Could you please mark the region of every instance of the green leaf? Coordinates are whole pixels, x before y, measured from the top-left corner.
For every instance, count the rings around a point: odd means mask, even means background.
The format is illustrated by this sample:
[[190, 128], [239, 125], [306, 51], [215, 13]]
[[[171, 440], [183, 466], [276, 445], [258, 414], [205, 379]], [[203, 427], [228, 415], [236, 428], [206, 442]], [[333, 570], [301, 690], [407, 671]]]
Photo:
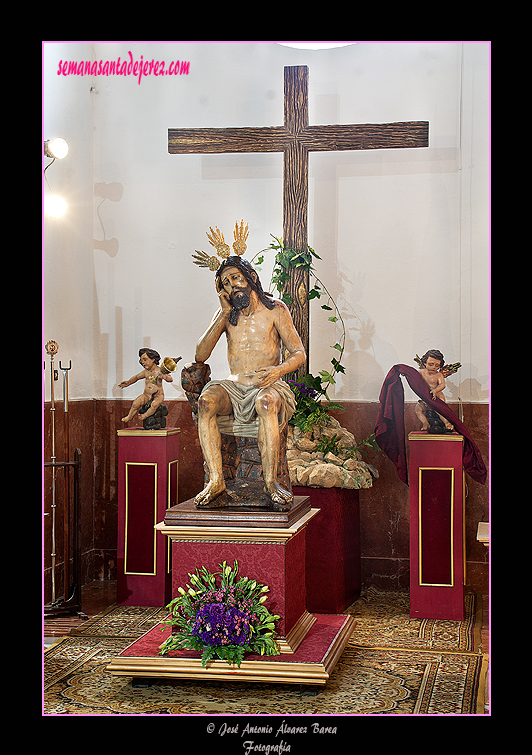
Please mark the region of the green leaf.
[[312, 375], [313, 374], [308, 374], [302, 377], [300, 382], [309, 387], [319, 392], [322, 390], [321, 382], [319, 378]]
[[342, 405], [336, 402], [329, 402], [325, 407], [328, 413], [329, 412], [336, 410], [341, 410], [346, 411], [345, 407]]
[[311, 247], [308, 247], [309, 251], [313, 257], [314, 257], [321, 260], [321, 256], [320, 258]]
[[340, 362], [333, 357], [331, 361], [334, 367], [337, 372], [345, 373], [345, 369], [340, 363]]
[[322, 377], [325, 382], [335, 384], [335, 380], [331, 374], [324, 370], [319, 373]]
[[338, 343], [331, 347], [340, 351], [344, 350], [343, 349], [342, 346]]

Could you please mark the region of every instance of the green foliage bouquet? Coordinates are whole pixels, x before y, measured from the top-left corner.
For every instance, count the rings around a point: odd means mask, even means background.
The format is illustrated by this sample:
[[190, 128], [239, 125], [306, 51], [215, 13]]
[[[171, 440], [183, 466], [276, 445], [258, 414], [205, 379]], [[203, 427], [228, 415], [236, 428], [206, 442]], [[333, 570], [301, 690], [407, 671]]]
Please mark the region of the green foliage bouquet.
[[278, 655], [279, 651], [274, 639], [275, 622], [281, 617], [270, 613], [264, 604], [267, 599], [268, 587], [246, 577], [238, 577], [238, 563], [235, 559], [232, 567], [223, 562], [219, 573], [212, 574], [204, 567], [189, 575], [192, 584], [178, 588], [179, 596], [173, 599], [168, 606], [172, 616], [166, 620], [165, 625], [175, 627], [170, 636], [160, 645], [160, 655], [167, 655], [171, 650], [190, 649], [202, 652], [202, 667], [215, 658], [240, 666], [246, 652], [254, 652], [263, 655]]
[[287, 380], [295, 396], [296, 402], [296, 408], [292, 417], [289, 423], [300, 428], [302, 432], [307, 432], [311, 430], [315, 424], [323, 424], [328, 418], [330, 412], [336, 409], [341, 410], [345, 410], [341, 404], [329, 401], [325, 405], [321, 400], [325, 392], [320, 379], [308, 373], [298, 381], [292, 380]]

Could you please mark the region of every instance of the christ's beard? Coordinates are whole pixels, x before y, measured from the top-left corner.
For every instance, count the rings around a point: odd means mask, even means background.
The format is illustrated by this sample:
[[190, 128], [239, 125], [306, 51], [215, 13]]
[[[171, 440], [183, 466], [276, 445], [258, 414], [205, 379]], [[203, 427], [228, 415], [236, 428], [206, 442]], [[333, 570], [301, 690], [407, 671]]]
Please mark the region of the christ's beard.
[[231, 295], [230, 299], [232, 306], [232, 310], [229, 317], [230, 324], [235, 325], [237, 324], [239, 313], [242, 310], [247, 308], [250, 304], [250, 289], [245, 290], [241, 290]]
[[241, 289], [231, 296], [231, 303], [234, 309], [240, 310], [244, 309], [248, 307], [250, 303], [250, 291], [247, 289]]

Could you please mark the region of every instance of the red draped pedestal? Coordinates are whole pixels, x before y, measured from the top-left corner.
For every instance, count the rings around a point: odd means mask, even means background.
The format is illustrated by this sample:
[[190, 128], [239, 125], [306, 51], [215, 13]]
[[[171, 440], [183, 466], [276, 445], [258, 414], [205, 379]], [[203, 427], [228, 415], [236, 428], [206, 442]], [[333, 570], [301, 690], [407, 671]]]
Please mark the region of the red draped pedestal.
[[152, 606], [164, 606], [171, 600], [171, 565], [169, 557], [167, 539], [153, 528], [164, 516], [166, 509], [177, 503], [179, 442], [179, 429], [144, 430], [140, 427], [117, 430], [119, 438], [117, 582], [117, 603], [123, 605]]
[[309, 495], [312, 507], [321, 511], [309, 522], [306, 535], [307, 554], [306, 563], [307, 607], [310, 612], [325, 613], [341, 613], [360, 596], [361, 584], [360, 520], [359, 501], [359, 491], [350, 489], [293, 487], [294, 495]]
[[409, 470], [410, 492], [410, 616], [418, 618], [460, 620], [464, 618], [465, 550], [464, 541], [464, 477], [462, 461], [463, 451], [463, 437], [457, 433], [437, 435], [421, 432], [413, 432], [408, 435], [410, 453]]
[[295, 496], [293, 507], [294, 516], [287, 514], [286, 523], [280, 522], [277, 514], [273, 513], [270, 524], [264, 520], [264, 512], [247, 510], [222, 513], [222, 509], [203, 510], [193, 517], [193, 500], [176, 505], [166, 512], [165, 520], [155, 527], [167, 537], [172, 546], [172, 595], [178, 595], [178, 588], [190, 583], [190, 575], [204, 565], [210, 572], [218, 572], [224, 560], [230, 565], [237, 559], [240, 574], [269, 586], [267, 608], [278, 616], [276, 641], [280, 653], [275, 656], [264, 656], [248, 653], [239, 667], [219, 660], [210, 661], [204, 668], [201, 663], [201, 653], [196, 651], [173, 651], [167, 656], [159, 656], [159, 647], [170, 630], [163, 634], [159, 625], [134, 642], [107, 665], [106, 670], [112, 674], [148, 678], [174, 678], [211, 679], [235, 681], [256, 681], [318, 685], [326, 684], [355, 627], [354, 616], [335, 614], [314, 616], [306, 608], [305, 545], [307, 525], [318, 512], [309, 506], [308, 498]]
[[[178, 588], [190, 583], [190, 575], [203, 566], [213, 573], [220, 571], [220, 565], [225, 561], [232, 566], [234, 561], [238, 562], [239, 574], [250, 578], [269, 587], [267, 606], [271, 612], [280, 616], [277, 626], [282, 648], [287, 652], [294, 651], [316, 619], [307, 611], [305, 582], [306, 550], [306, 536], [307, 524], [318, 512], [312, 509], [302, 516], [290, 527], [249, 526], [249, 522], [235, 520], [235, 526], [231, 526], [230, 515], [224, 520], [215, 519], [218, 510], [214, 509], [212, 524], [188, 525], [177, 526], [171, 523], [173, 512], [167, 512], [166, 521], [156, 527], [171, 540], [172, 567], [172, 597], [178, 596]], [[187, 507], [188, 501], [174, 508]]]

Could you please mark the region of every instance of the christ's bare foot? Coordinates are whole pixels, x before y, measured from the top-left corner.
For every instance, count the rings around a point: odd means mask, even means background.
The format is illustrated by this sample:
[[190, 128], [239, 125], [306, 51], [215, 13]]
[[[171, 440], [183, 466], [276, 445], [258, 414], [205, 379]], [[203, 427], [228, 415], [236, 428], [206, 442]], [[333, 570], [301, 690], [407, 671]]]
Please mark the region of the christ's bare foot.
[[265, 490], [270, 496], [273, 503], [285, 507], [292, 503], [293, 499], [293, 495], [292, 492], [285, 489], [276, 481], [269, 482], [265, 482]]
[[223, 492], [226, 488], [225, 482], [223, 478], [220, 480], [210, 480], [202, 491], [194, 498], [195, 505], [199, 507], [208, 505], [211, 501]]
[[125, 417], [120, 420], [124, 423], [130, 422], [128, 421], [133, 417], [130, 417], [129, 415]]

